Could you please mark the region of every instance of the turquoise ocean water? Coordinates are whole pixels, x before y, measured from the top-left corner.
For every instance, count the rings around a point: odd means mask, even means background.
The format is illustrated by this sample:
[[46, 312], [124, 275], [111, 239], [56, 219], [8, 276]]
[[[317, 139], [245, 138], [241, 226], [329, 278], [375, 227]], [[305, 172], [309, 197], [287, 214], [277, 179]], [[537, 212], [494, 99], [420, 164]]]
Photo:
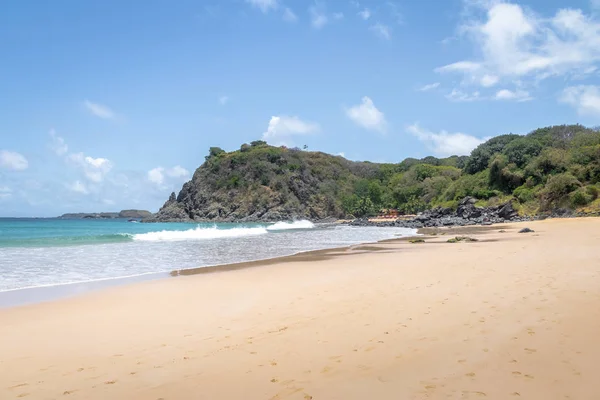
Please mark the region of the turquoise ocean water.
[[0, 219], [0, 292], [90, 282], [149, 276], [176, 270], [262, 259], [293, 254], [300, 252], [376, 241], [416, 233], [412, 230], [401, 228], [354, 227], [335, 225], [315, 225], [307, 221], [283, 222], [272, 224], [200, 224], [168, 223], [146, 224], [129, 222], [125, 220], [70, 220], [48, 219]]

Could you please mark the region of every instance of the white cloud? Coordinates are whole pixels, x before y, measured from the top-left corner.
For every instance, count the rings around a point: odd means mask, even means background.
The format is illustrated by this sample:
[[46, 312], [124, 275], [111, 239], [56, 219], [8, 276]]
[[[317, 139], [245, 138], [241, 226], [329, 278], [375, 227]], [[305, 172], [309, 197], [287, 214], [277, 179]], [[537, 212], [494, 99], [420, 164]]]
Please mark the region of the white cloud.
[[178, 165], [167, 169], [160, 166], [152, 169], [147, 172], [147, 179], [158, 186], [164, 188], [167, 183], [167, 177], [172, 178], [171, 183], [180, 182], [183, 180], [187, 180], [189, 176], [189, 171], [182, 167]]
[[267, 131], [263, 133], [263, 139], [277, 144], [284, 143], [289, 144], [289, 141], [293, 136], [306, 135], [318, 132], [320, 128], [319, 124], [312, 122], [304, 121], [295, 116], [272, 116], [268, 125]]
[[382, 24], [378, 22], [369, 28], [373, 31], [379, 36], [387, 40], [391, 39], [391, 29], [389, 26]]
[[55, 129], [51, 129], [49, 133], [51, 137], [52, 141], [50, 147], [58, 156], [62, 156], [68, 152], [68, 146], [65, 142], [63, 138], [56, 135]]
[[278, 6], [278, 0], [246, 0], [246, 3], [248, 3], [255, 7], [259, 8], [263, 13], [268, 13], [271, 9], [275, 10]]
[[111, 161], [105, 158], [95, 158], [88, 156], [86, 156], [82, 152], [78, 153], [70, 154], [67, 159], [82, 169], [83, 172], [87, 179], [93, 182], [98, 183], [102, 182], [104, 178], [113, 167]]
[[523, 90], [517, 90], [513, 91], [505, 89], [502, 89], [497, 92], [495, 96], [495, 100], [513, 100], [521, 102], [532, 100], [532, 98], [528, 92]]
[[333, 19], [336, 20], [340, 20], [344, 18], [344, 14], [341, 12], [337, 12], [333, 14]]
[[103, 199], [102, 202], [103, 204], [110, 205], [110, 206], [115, 205], [115, 201], [110, 199]]
[[475, 101], [484, 99], [480, 95], [479, 91], [476, 91], [469, 93], [456, 89], [453, 89], [451, 93], [447, 94], [445, 97], [451, 101], [460, 102], [468, 102]]
[[226, 105], [228, 103], [229, 99], [229, 97], [225, 95], [221, 95], [218, 100], [221, 105]]
[[114, 119], [116, 116], [114, 112], [107, 106], [95, 103], [85, 100], [84, 105], [89, 112], [94, 115], [100, 118], [107, 119]]
[[167, 170], [166, 173], [169, 176], [175, 178], [187, 178], [190, 174], [188, 170], [182, 167], [182, 166], [177, 165]]
[[328, 22], [328, 18], [322, 8], [315, 5], [309, 8], [309, 12], [311, 16], [311, 23], [314, 28], [319, 29], [325, 26]]
[[75, 181], [75, 182], [68, 184], [66, 184], [67, 189], [74, 192], [82, 194], [89, 194], [89, 191], [85, 184], [79, 181]]
[[386, 131], [387, 123], [383, 112], [379, 111], [369, 97], [366, 96], [362, 98], [361, 104], [353, 106], [346, 110], [346, 115], [356, 124], [366, 129], [378, 131], [382, 133]]
[[295, 22], [299, 19], [298, 18], [294, 12], [289, 8], [286, 7], [284, 10], [283, 15], [283, 20], [287, 22]]
[[[467, 0], [466, 22], [459, 27], [459, 32], [472, 40], [475, 54], [480, 55], [474, 59], [459, 61], [436, 69], [437, 72], [451, 72], [464, 74], [464, 83], [479, 85], [486, 87], [501, 81], [513, 82], [519, 79], [530, 78], [534, 83], [553, 76], [571, 76], [585, 74], [600, 61], [600, 22], [595, 15], [586, 15], [579, 9], [566, 8], [560, 9], [551, 17], [545, 18], [519, 5], [503, 1], [477, 0]], [[485, 12], [481, 19], [479, 10]]]
[[147, 176], [148, 180], [158, 185], [162, 185], [164, 182], [165, 177], [164, 176], [164, 168], [160, 167], [156, 167], [147, 172]]
[[429, 91], [438, 88], [440, 85], [439, 81], [434, 83], [425, 85], [418, 89], [420, 91]]
[[12, 189], [6, 186], [0, 186], [0, 200], [5, 199], [6, 199], [12, 196]]
[[5, 150], [0, 150], [0, 167], [11, 170], [19, 171], [24, 170], [28, 168], [28, 160], [21, 154], [16, 152]]
[[562, 96], [558, 99], [562, 102], [569, 104], [574, 107], [580, 115], [600, 115], [600, 86], [586, 85], [580, 85], [578, 86], [574, 86], [568, 87], [563, 91]]
[[357, 13], [363, 20], [367, 20], [371, 17], [371, 13], [368, 7]]
[[495, 85], [499, 82], [500, 78], [494, 75], [493, 75], [486, 74], [481, 77], [480, 82], [481, 86], [486, 87], [491, 87]]
[[420, 141], [424, 142], [426, 146], [438, 156], [467, 155], [477, 146], [487, 140], [487, 138], [482, 139], [462, 133], [449, 133], [445, 131], [434, 133], [422, 128], [416, 123], [407, 128], [408, 132], [417, 137]]
[[345, 158], [345, 153], [343, 152], [339, 152], [337, 155]]

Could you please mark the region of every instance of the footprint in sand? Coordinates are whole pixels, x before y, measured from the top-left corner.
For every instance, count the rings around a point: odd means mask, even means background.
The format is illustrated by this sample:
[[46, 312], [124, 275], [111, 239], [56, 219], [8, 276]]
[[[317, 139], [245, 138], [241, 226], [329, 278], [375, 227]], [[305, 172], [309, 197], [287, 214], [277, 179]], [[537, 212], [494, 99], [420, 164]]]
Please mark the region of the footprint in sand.
[[524, 350], [529, 353], [531, 354], [537, 352], [537, 350], [536, 349], [526, 348]]
[[13, 389], [21, 387], [28, 386], [28, 383], [20, 383], [22, 384], [18, 384], [10, 387], [7, 389]]
[[104, 384], [107, 385], [111, 385], [116, 383], [116, 380], [111, 380], [109, 381], [105, 381]]

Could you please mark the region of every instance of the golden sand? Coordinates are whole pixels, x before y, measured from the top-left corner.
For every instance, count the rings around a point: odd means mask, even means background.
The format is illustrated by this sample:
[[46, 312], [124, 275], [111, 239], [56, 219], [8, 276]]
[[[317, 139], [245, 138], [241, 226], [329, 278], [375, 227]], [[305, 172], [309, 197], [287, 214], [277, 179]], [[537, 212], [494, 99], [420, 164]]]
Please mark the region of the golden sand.
[[185, 276], [107, 289], [64, 300], [0, 310], [0, 399], [245, 399], [345, 399], [600, 399], [600, 219], [573, 219], [526, 223], [536, 233], [518, 234], [521, 224], [468, 232], [479, 242], [450, 244], [445, 241], [460, 230], [430, 237], [423, 245], [397, 241], [306, 255], [222, 272]]

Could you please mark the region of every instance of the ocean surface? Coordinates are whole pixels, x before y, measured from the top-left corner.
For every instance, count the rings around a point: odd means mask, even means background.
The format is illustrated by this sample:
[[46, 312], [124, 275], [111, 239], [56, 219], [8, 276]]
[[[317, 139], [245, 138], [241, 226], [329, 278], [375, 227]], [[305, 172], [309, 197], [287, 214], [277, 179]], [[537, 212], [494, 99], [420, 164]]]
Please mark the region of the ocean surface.
[[354, 227], [335, 225], [315, 225], [308, 221], [282, 222], [271, 224], [242, 224], [136, 223], [125, 220], [0, 219], [0, 292], [101, 281], [120, 280], [137, 277], [155, 276], [176, 270], [271, 258], [308, 251], [376, 241], [415, 234], [414, 230], [399, 228]]

